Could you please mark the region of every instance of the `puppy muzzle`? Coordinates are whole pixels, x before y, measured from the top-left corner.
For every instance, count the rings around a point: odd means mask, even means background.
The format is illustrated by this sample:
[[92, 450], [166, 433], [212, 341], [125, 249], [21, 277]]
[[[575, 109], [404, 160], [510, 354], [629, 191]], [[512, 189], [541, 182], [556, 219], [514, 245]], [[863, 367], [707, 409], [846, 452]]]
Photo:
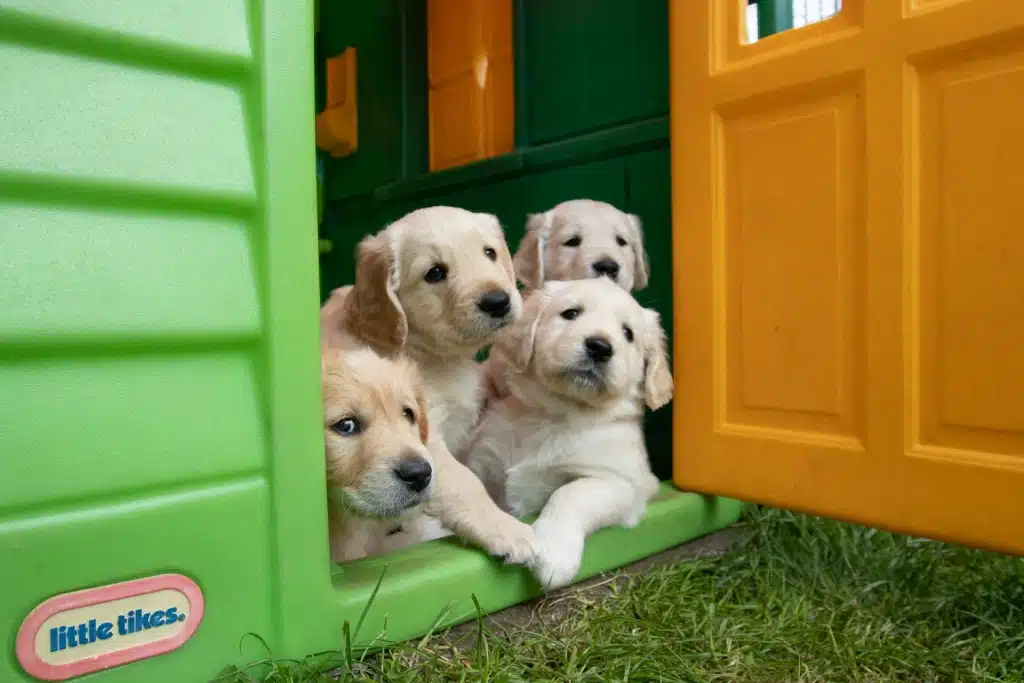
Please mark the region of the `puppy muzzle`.
[[588, 356], [584, 356], [564, 369], [562, 374], [565, 380], [569, 382], [575, 390], [596, 393], [601, 393], [607, 390], [608, 385], [606, 365], [595, 362]]

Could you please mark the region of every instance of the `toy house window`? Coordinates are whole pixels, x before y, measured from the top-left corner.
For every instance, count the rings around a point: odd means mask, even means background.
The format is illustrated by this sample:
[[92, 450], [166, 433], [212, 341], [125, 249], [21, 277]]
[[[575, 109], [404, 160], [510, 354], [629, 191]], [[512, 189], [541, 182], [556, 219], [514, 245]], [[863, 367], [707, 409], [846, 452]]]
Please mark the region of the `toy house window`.
[[427, 44], [429, 167], [433, 172], [512, 152], [514, 145], [513, 9], [511, 0], [427, 0]]
[[749, 0], [745, 19], [746, 41], [752, 43], [761, 38], [793, 28], [799, 28], [826, 20], [842, 10], [842, 0]]

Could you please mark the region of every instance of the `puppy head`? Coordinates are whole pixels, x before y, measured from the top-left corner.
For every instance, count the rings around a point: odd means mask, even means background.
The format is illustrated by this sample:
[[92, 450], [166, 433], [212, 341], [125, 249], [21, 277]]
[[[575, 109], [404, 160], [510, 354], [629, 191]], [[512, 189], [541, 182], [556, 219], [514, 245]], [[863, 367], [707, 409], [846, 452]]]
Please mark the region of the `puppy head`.
[[407, 344], [436, 355], [469, 355], [491, 341], [495, 332], [517, 319], [521, 314], [522, 300], [516, 288], [512, 261], [500, 225], [494, 216], [450, 207], [437, 206], [414, 211], [376, 235], [363, 241], [358, 248], [356, 283], [353, 288], [350, 323], [371, 345], [389, 354]]
[[589, 405], [599, 405], [629, 397], [643, 400], [653, 411], [671, 400], [673, 384], [665, 347], [665, 337], [657, 312], [640, 306], [631, 295], [604, 278], [563, 282], [552, 281], [527, 296], [523, 318], [498, 337], [494, 346], [515, 372], [524, 373], [543, 386], [550, 393]]
[[601, 277], [607, 277], [627, 291], [643, 289], [647, 285], [649, 272], [640, 219], [636, 215], [624, 213], [607, 203], [582, 199], [563, 202], [546, 212], [528, 217], [525, 235], [514, 258], [517, 275], [527, 288], [536, 288], [548, 280], [573, 280]]
[[324, 349], [322, 357], [322, 383], [324, 398], [324, 431], [328, 487], [331, 495], [361, 517], [390, 518], [397, 517], [423, 503], [430, 496], [433, 464], [426, 446], [429, 429], [421, 381], [414, 365], [403, 357], [393, 360], [382, 358], [368, 348], [347, 352], [336, 349]]

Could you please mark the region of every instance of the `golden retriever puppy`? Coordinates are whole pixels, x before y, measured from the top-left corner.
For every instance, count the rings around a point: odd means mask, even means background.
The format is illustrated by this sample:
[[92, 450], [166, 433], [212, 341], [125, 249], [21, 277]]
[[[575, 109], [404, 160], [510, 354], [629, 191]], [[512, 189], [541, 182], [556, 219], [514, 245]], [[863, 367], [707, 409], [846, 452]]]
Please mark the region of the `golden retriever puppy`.
[[428, 446], [436, 469], [435, 490], [427, 504], [427, 511], [456, 534], [515, 564], [533, 560], [533, 529], [500, 510], [488, 496], [480, 481], [451, 455], [465, 444], [467, 435], [479, 419], [483, 394], [474, 354], [494, 338], [495, 333], [521, 316], [522, 300], [516, 288], [511, 258], [500, 225], [494, 216], [441, 206], [416, 210], [358, 245], [356, 283], [336, 290], [321, 310], [322, 343], [350, 348], [368, 347], [389, 358], [405, 354], [415, 362], [423, 379], [431, 436]]
[[[513, 260], [518, 279], [530, 290], [539, 287], [546, 281], [562, 281], [606, 277], [628, 292], [647, 287], [649, 272], [648, 258], [644, 247], [641, 221], [637, 215], [622, 212], [608, 203], [585, 199], [564, 201], [545, 213], [531, 215], [527, 220], [526, 231]], [[507, 396], [507, 389], [503, 382], [504, 371], [499, 360], [489, 357], [480, 368], [486, 403]]]
[[494, 216], [440, 205], [414, 211], [376, 235], [362, 240], [358, 249], [356, 282], [347, 294], [341, 325], [383, 354], [407, 353], [417, 364], [424, 379], [434, 427], [439, 430], [452, 453], [458, 451], [468, 433], [479, 419], [480, 389], [474, 357], [479, 349], [491, 342], [496, 332], [521, 316], [522, 300], [517, 290], [512, 262], [500, 225]]
[[562, 282], [550, 281], [527, 297], [523, 318], [500, 336], [491, 349], [504, 363], [509, 396], [490, 405], [474, 433], [466, 460], [500, 505], [518, 518], [540, 512], [534, 525], [538, 556], [530, 566], [545, 589], [568, 585], [578, 573], [586, 536], [609, 525], [635, 526], [659, 487], [649, 465], [641, 424], [644, 404], [655, 410], [671, 400], [673, 385], [658, 313], [640, 306], [626, 291], [604, 278]]
[[649, 269], [640, 220], [636, 215], [623, 212], [608, 203], [585, 199], [564, 201], [544, 213], [531, 215], [527, 220], [526, 231], [513, 260], [517, 276], [527, 289], [535, 289], [548, 280], [571, 280], [606, 277], [627, 291], [640, 290], [647, 286]]
[[348, 352], [328, 348], [322, 356], [322, 380], [324, 400], [324, 433], [329, 505], [330, 554], [335, 562], [349, 561], [447, 535], [439, 523], [423, 515], [422, 508], [434, 490], [433, 459], [428, 449], [429, 423], [421, 381], [414, 365], [404, 358], [392, 360], [382, 358], [368, 348]]

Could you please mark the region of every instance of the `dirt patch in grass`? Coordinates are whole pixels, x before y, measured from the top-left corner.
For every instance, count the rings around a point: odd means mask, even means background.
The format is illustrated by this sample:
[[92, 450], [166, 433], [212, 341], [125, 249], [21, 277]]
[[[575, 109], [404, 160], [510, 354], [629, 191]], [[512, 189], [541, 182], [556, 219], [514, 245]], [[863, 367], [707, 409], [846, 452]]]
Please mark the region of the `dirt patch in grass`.
[[[488, 631], [495, 634], [510, 634], [520, 631], [538, 628], [551, 629], [564, 621], [577, 615], [582, 607], [593, 605], [610, 596], [626, 585], [630, 578], [646, 573], [657, 567], [694, 559], [712, 557], [723, 554], [741, 535], [742, 527], [735, 527], [714, 533], [627, 566], [617, 571], [604, 574], [517, 606], [486, 616], [483, 621]], [[450, 642], [464, 649], [475, 647], [480, 629], [478, 623], [470, 622], [452, 628], [445, 637]]]

